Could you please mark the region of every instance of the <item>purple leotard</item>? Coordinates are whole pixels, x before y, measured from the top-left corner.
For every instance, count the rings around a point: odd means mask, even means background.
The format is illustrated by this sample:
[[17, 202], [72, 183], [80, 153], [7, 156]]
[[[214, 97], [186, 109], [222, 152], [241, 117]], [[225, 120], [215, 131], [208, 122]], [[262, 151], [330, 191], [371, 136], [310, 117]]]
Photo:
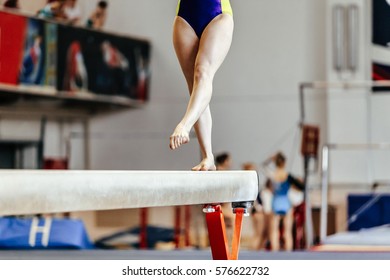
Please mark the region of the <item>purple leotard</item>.
[[177, 15], [181, 17], [188, 22], [195, 32], [199, 38], [200, 38], [204, 30], [207, 26], [214, 18], [223, 13], [227, 13], [232, 15], [232, 11], [229, 0], [179, 0], [177, 11]]

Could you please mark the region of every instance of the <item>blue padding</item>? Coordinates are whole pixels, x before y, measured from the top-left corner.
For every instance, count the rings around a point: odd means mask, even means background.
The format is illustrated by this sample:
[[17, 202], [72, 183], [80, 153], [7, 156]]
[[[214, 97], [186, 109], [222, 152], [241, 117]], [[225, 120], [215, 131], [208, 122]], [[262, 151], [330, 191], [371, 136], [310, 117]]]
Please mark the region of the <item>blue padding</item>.
[[[93, 245], [90, 241], [82, 220], [72, 219], [51, 219], [50, 227], [48, 227], [48, 243], [44, 245], [44, 234], [38, 230], [39, 231], [34, 231], [33, 218], [23, 218], [5, 217], [0, 219], [0, 249], [93, 249]], [[42, 218], [35, 218], [38, 223], [38, 227], [43, 227], [49, 220]]]
[[385, 224], [390, 224], [390, 196], [388, 196], [384, 198], [384, 203], [382, 203], [383, 210], [381, 211], [385, 214], [383, 214], [383, 219], [382, 223]]
[[[382, 194], [350, 194], [348, 197], [348, 218], [350, 220], [352, 216], [356, 216], [356, 219], [352, 219], [348, 227], [348, 231], [354, 231], [359, 230], [365, 228], [370, 228], [379, 226], [390, 223], [390, 195]], [[380, 195], [379, 199], [376, 199], [378, 195]]]
[[[127, 245], [128, 247], [139, 248], [140, 228], [136, 227], [127, 230], [118, 232], [114, 234], [107, 236], [96, 241], [95, 246], [102, 248], [116, 248], [116, 245], [120, 245], [120, 247]], [[170, 242], [174, 241], [174, 229], [154, 226], [147, 226], [146, 230], [147, 248], [154, 248], [157, 242]]]

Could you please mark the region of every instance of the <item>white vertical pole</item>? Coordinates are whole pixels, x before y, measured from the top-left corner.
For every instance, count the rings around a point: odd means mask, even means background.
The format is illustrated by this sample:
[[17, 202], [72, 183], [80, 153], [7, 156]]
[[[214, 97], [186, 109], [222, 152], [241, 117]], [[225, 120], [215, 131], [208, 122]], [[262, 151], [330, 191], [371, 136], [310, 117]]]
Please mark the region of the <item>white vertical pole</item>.
[[320, 230], [320, 243], [324, 240], [327, 235], [327, 227], [328, 197], [328, 193], [329, 175], [328, 170], [329, 172], [329, 147], [325, 144], [322, 149], [322, 169], [321, 178], [322, 184], [321, 205], [321, 209]]

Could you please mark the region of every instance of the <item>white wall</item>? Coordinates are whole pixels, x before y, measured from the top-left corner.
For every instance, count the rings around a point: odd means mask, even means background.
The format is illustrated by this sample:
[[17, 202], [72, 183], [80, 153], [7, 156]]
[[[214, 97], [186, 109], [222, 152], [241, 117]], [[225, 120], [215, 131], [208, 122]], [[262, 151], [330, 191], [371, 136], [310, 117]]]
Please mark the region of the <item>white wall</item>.
[[[19, 0], [20, 9], [24, 12], [27, 13], [32, 14], [36, 14], [36, 12], [46, 4], [47, 0]], [[1, 0], [0, 2], [1, 6], [7, 1], [5, 0]]]
[[[333, 82], [357, 82], [371, 79], [371, 0], [327, 0], [327, 80]], [[388, 108], [390, 104], [390, 94], [372, 94], [370, 88], [362, 88], [360, 89], [329, 89], [327, 99], [327, 110], [328, 120], [327, 127], [328, 133], [327, 142], [332, 143], [353, 144], [390, 142], [390, 136], [388, 132], [388, 122], [390, 115]], [[332, 182], [345, 183], [371, 183], [376, 180], [390, 180], [386, 167], [390, 164], [390, 151], [379, 150], [375, 151], [364, 150], [354, 151], [339, 150], [331, 152], [330, 175]], [[336, 4], [345, 6], [354, 5], [358, 6], [358, 42], [357, 46], [358, 54], [357, 72], [353, 72], [346, 70], [339, 72], [333, 69], [333, 55], [332, 9]]]
[[44, 7], [47, 1], [45, 0], [32, 0], [34, 1], [28, 0], [19, 0], [21, 9], [35, 14], [40, 8]]

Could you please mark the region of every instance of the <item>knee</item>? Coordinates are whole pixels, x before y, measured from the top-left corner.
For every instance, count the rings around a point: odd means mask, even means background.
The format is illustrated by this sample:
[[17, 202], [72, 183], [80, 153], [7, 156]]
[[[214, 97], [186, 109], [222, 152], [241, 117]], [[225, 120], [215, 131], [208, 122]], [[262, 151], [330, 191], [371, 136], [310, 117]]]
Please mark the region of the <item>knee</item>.
[[197, 64], [196, 66], [195, 64], [194, 75], [194, 82], [206, 82], [212, 79], [212, 77], [209, 66], [204, 64]]

